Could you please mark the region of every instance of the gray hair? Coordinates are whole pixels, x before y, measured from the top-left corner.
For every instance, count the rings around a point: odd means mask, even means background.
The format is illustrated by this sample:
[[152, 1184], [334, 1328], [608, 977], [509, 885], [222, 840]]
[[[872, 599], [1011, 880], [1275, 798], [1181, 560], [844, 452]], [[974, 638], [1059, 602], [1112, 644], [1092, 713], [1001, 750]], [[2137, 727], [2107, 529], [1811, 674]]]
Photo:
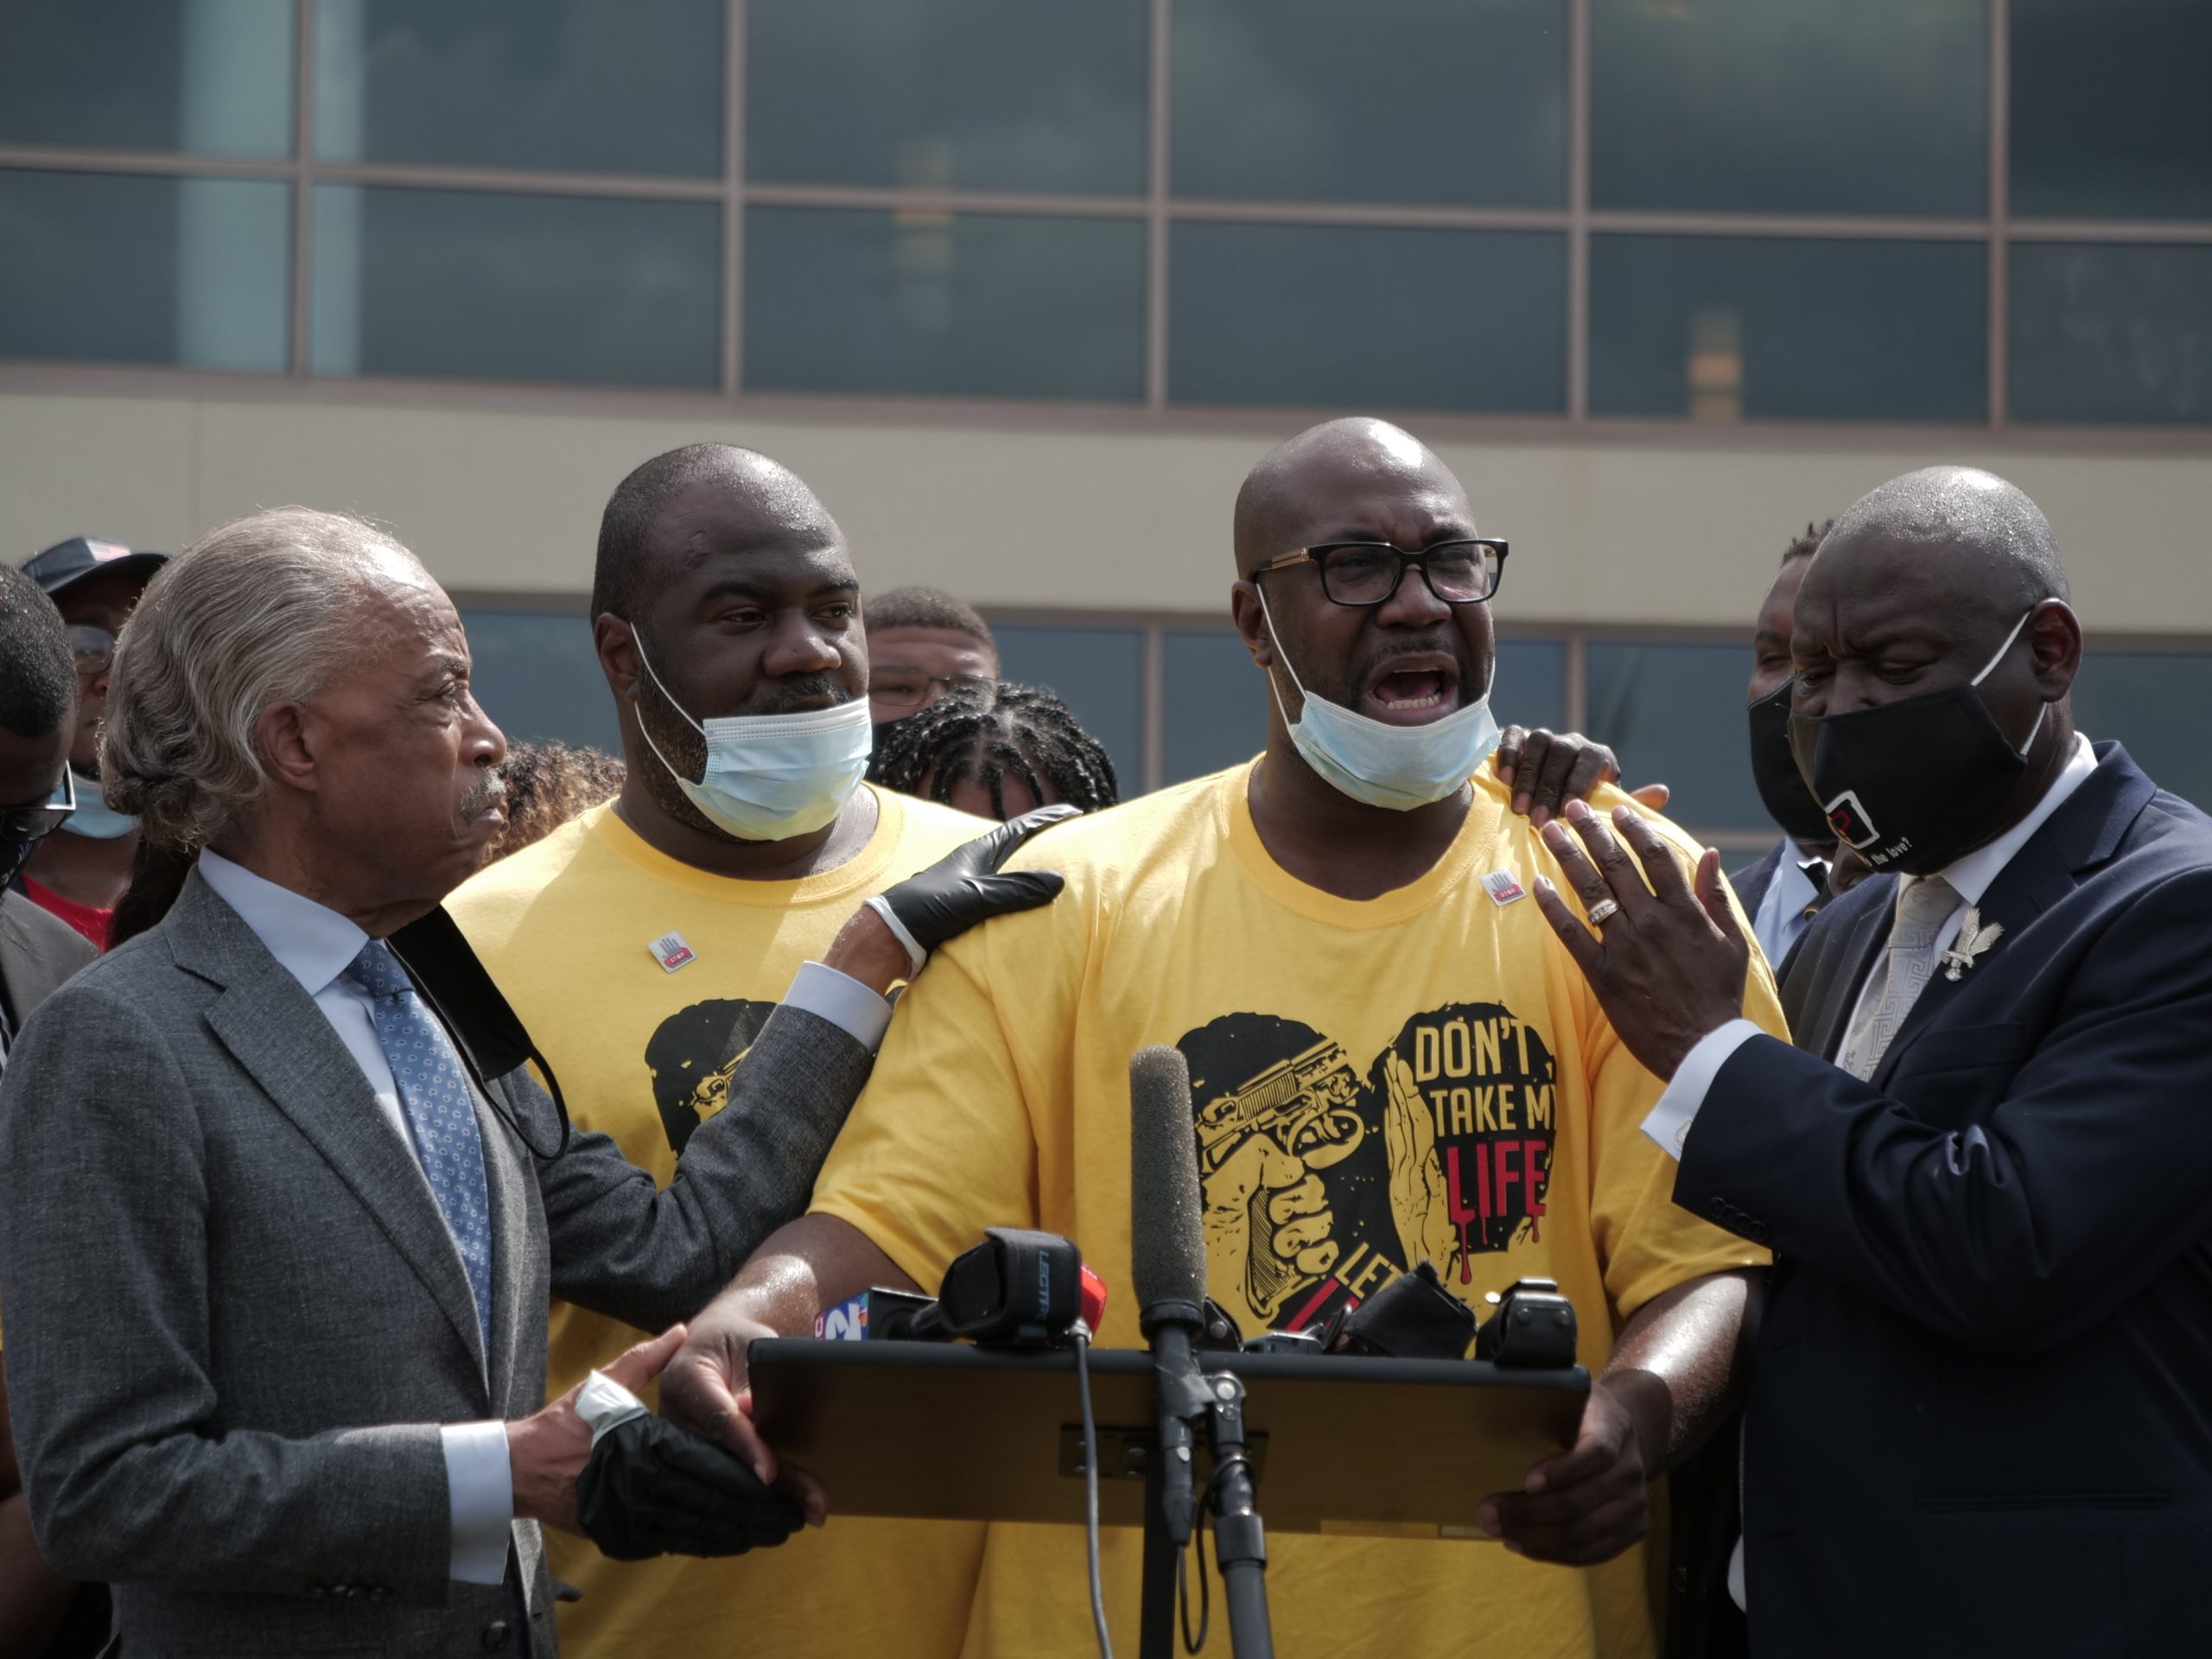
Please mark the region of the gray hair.
[[149, 841], [189, 850], [204, 846], [235, 824], [268, 787], [253, 729], [266, 708], [314, 696], [359, 645], [358, 613], [394, 559], [415, 566], [414, 556], [386, 531], [352, 516], [295, 506], [266, 510], [231, 521], [203, 535], [156, 575], [121, 633], [114, 652], [99, 752], [107, 798], [118, 810], [137, 816]]

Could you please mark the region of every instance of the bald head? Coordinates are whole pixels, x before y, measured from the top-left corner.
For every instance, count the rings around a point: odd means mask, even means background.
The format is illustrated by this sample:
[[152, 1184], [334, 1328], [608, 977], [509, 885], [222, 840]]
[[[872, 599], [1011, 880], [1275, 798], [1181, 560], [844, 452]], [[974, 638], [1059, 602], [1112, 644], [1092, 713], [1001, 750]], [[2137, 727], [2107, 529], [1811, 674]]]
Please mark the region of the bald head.
[[652, 533], [674, 505], [694, 494], [712, 499], [717, 526], [743, 540], [775, 544], [842, 545], [842, 533], [814, 493], [797, 474], [766, 455], [739, 446], [711, 442], [690, 445], [662, 454], [639, 466], [616, 487], [603, 512], [595, 563], [591, 613], [630, 618], [674, 572], [664, 567], [693, 550], [669, 545]]
[[2034, 502], [2014, 485], [1986, 471], [1961, 467], [1934, 467], [1906, 474], [1876, 488], [1848, 509], [1821, 543], [1810, 579], [1825, 587], [1862, 575], [1873, 566], [1921, 565], [1961, 602], [2012, 616], [2046, 599], [2069, 599], [2068, 578], [2049, 524]]
[[1360, 503], [1386, 497], [1408, 501], [1439, 518], [1464, 520], [1471, 535], [1473, 521], [1464, 487], [1444, 463], [1409, 432], [1373, 417], [1343, 417], [1311, 427], [1269, 452], [1250, 471], [1236, 499], [1233, 547], [1239, 576], [1248, 576], [1256, 566], [1293, 548], [1336, 540], [1379, 539], [1375, 530], [1353, 524]]

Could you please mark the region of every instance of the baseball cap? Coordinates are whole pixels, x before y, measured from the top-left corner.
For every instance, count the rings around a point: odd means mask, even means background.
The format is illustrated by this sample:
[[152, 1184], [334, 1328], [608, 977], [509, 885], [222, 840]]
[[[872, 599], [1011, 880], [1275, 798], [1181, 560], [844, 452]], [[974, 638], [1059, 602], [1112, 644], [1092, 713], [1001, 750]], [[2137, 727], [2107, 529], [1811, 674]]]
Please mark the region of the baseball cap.
[[49, 547], [28, 560], [22, 568], [52, 598], [80, 580], [95, 574], [115, 572], [148, 580], [169, 557], [166, 553], [137, 550], [113, 542], [79, 535]]

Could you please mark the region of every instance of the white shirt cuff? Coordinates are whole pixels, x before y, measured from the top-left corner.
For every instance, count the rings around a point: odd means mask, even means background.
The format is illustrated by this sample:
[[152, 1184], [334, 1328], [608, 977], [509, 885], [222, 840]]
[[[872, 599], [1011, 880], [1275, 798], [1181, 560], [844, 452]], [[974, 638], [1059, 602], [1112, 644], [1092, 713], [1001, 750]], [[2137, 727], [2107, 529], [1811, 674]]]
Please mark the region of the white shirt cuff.
[[440, 1430], [448, 1478], [451, 1531], [450, 1577], [458, 1582], [496, 1586], [505, 1580], [514, 1508], [506, 1424], [496, 1421], [442, 1426]]
[[1693, 1122], [1720, 1067], [1745, 1041], [1762, 1033], [1757, 1023], [1740, 1017], [1716, 1029], [1700, 1040], [1683, 1059], [1655, 1106], [1641, 1123], [1642, 1132], [1669, 1156], [1679, 1160]]
[[891, 1019], [892, 1005], [873, 989], [821, 961], [803, 962], [784, 1001], [785, 1005], [815, 1015], [842, 1029], [872, 1053], [880, 1047]]

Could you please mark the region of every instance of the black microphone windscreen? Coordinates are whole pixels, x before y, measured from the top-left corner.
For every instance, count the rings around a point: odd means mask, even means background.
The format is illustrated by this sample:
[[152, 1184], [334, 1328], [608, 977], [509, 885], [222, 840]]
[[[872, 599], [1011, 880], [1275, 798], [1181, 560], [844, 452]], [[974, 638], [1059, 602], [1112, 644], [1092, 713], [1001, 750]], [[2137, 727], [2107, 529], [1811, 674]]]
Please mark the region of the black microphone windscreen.
[[1139, 1052], [1130, 1062], [1132, 1294], [1141, 1311], [1160, 1302], [1179, 1301], [1198, 1306], [1205, 1297], [1206, 1266], [1189, 1071], [1184, 1055], [1173, 1046], [1154, 1046]]

